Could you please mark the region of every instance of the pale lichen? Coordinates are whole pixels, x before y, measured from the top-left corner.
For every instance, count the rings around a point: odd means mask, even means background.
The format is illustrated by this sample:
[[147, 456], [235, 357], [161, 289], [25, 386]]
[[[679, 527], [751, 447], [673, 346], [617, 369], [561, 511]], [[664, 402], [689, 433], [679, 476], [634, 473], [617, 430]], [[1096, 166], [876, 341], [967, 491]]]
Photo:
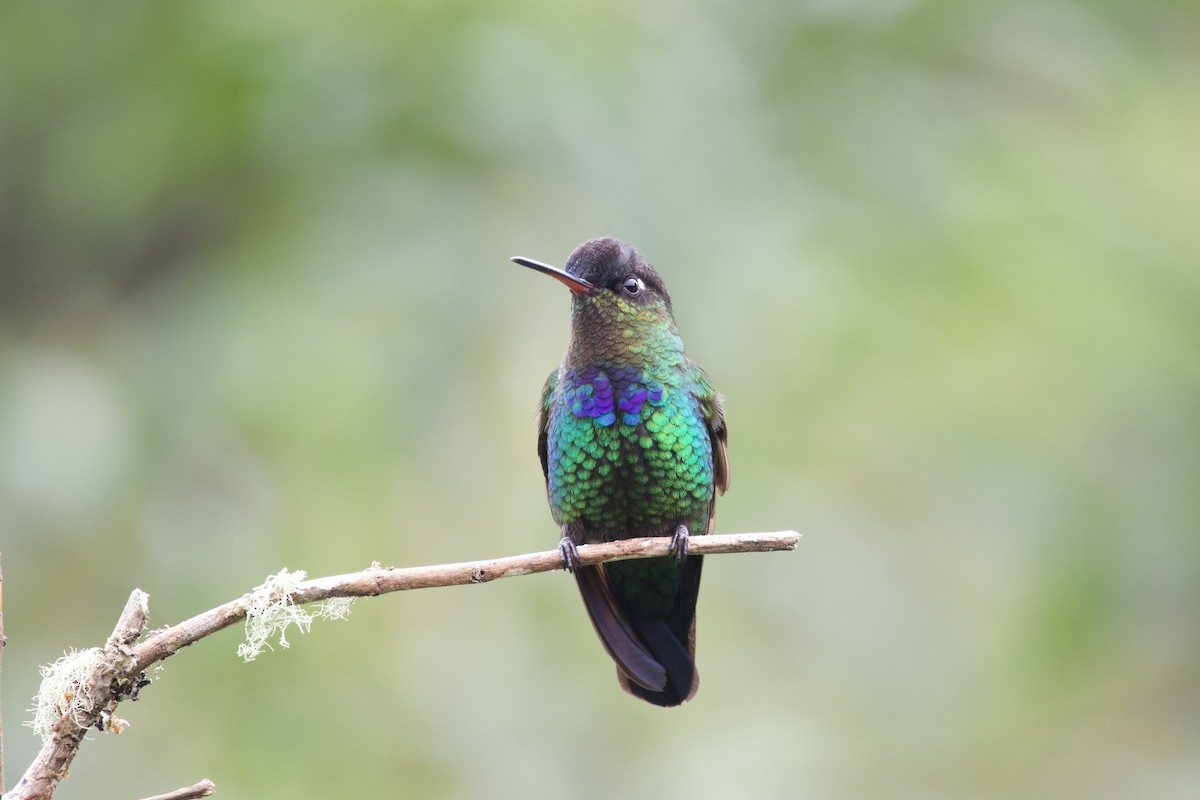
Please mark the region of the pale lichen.
[[355, 599], [348, 597], [336, 597], [324, 601], [319, 604], [315, 613], [316, 617], [326, 620], [342, 620], [348, 617]]
[[275, 638], [281, 647], [286, 648], [290, 645], [286, 638], [286, 631], [293, 625], [302, 633], [307, 633], [315, 619], [342, 619], [347, 618], [353, 598], [335, 598], [318, 603], [311, 611], [293, 603], [292, 595], [307, 576], [305, 571], [289, 572], [286, 568], [277, 574], [270, 577], [249, 595], [245, 625], [246, 641], [238, 645], [238, 655], [246, 661], [253, 661], [265, 648], [274, 649], [271, 640]]
[[54, 724], [64, 717], [69, 717], [80, 729], [90, 725], [96, 709], [93, 701], [91, 680], [104, 652], [99, 648], [90, 648], [81, 651], [71, 650], [52, 664], [40, 667], [42, 682], [30, 712], [32, 718], [25, 723], [45, 742], [50, 738]]

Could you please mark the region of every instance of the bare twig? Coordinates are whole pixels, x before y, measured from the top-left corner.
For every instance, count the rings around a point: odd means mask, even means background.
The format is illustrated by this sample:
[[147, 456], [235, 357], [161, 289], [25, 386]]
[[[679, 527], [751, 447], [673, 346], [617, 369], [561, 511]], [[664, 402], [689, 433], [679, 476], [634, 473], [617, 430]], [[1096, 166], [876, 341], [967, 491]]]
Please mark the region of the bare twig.
[[[406, 590], [482, 583], [501, 578], [562, 569], [560, 552], [553, 550], [518, 556], [442, 565], [405, 568], [381, 568], [377, 566], [358, 572], [303, 581], [290, 596], [292, 604], [301, 605], [341, 597], [365, 597]], [[153, 633], [136, 648], [137, 667], [142, 670], [200, 639], [243, 620], [253, 594], [248, 594], [164, 630]], [[794, 549], [800, 535], [792, 531], [771, 533], [751, 533], [697, 536], [690, 539], [689, 552], [694, 555], [710, 555], [743, 552], [762, 552]], [[613, 561], [669, 555], [670, 537], [632, 539], [609, 543], [579, 546], [580, 562], [585, 565]]]
[[215, 785], [211, 780], [205, 779], [192, 786], [183, 788], [167, 793], [145, 798], [143, 800], [194, 800], [198, 798], [208, 797], [215, 792]]
[[[51, 733], [33, 763], [5, 800], [26, 800], [51, 797], [57, 784], [63, 779], [88, 727], [113, 728], [124, 724], [112, 715], [121, 698], [134, 695], [145, 682], [145, 669], [189, 645], [245, 618], [252, 603], [261, 600], [261, 592], [255, 591], [170, 627], [153, 633], [135, 646], [148, 618], [148, 595], [135, 589], [85, 688], [93, 701], [85, 712], [66, 712], [53, 724]], [[285, 595], [289, 605], [301, 605], [338, 598], [374, 596], [403, 590], [483, 583], [505, 577], [562, 569], [559, 551], [554, 550], [517, 556], [453, 564], [408, 568], [383, 568], [375, 565], [363, 571], [299, 582]], [[689, 552], [693, 555], [794, 550], [800, 534], [789, 531], [697, 536], [690, 538]], [[633, 539], [578, 547], [580, 562], [587, 565], [610, 561], [669, 556], [671, 543], [670, 537]]]

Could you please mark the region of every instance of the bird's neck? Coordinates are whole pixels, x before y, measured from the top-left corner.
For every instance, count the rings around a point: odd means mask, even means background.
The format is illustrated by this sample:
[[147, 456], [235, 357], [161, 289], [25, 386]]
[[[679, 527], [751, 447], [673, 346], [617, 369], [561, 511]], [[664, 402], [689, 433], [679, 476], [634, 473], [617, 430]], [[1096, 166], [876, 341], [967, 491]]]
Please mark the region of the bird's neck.
[[581, 302], [573, 308], [571, 340], [564, 363], [568, 368], [580, 368], [595, 365], [631, 365], [655, 371], [677, 367], [685, 361], [683, 345], [669, 311], [662, 309], [646, 309], [637, 314], [615, 313], [613, 309]]

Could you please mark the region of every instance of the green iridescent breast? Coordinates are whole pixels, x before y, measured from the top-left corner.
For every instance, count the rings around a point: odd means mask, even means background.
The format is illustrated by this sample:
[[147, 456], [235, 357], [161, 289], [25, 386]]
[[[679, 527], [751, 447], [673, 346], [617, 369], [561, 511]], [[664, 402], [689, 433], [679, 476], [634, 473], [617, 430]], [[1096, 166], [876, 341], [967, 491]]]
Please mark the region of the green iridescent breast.
[[592, 366], [581, 369], [561, 369], [547, 395], [546, 466], [549, 497], [554, 517], [560, 524], [580, 521], [588, 542], [668, 533], [680, 522], [695, 530], [705, 531], [713, 494], [712, 447], [700, 403], [681, 369], [663, 376], [652, 376], [640, 368], [628, 365]]

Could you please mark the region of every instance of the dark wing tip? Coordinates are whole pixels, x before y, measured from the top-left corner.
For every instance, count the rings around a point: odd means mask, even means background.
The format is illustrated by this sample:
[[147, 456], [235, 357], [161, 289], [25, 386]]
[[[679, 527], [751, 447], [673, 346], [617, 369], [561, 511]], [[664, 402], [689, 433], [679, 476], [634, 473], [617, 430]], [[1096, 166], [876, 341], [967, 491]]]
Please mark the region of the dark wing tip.
[[576, 570], [575, 575], [586, 608], [600, 639], [622, 673], [640, 687], [653, 692], [662, 691], [667, 684], [667, 671], [651, 654], [640, 640], [613, 596], [603, 566], [590, 566]]

